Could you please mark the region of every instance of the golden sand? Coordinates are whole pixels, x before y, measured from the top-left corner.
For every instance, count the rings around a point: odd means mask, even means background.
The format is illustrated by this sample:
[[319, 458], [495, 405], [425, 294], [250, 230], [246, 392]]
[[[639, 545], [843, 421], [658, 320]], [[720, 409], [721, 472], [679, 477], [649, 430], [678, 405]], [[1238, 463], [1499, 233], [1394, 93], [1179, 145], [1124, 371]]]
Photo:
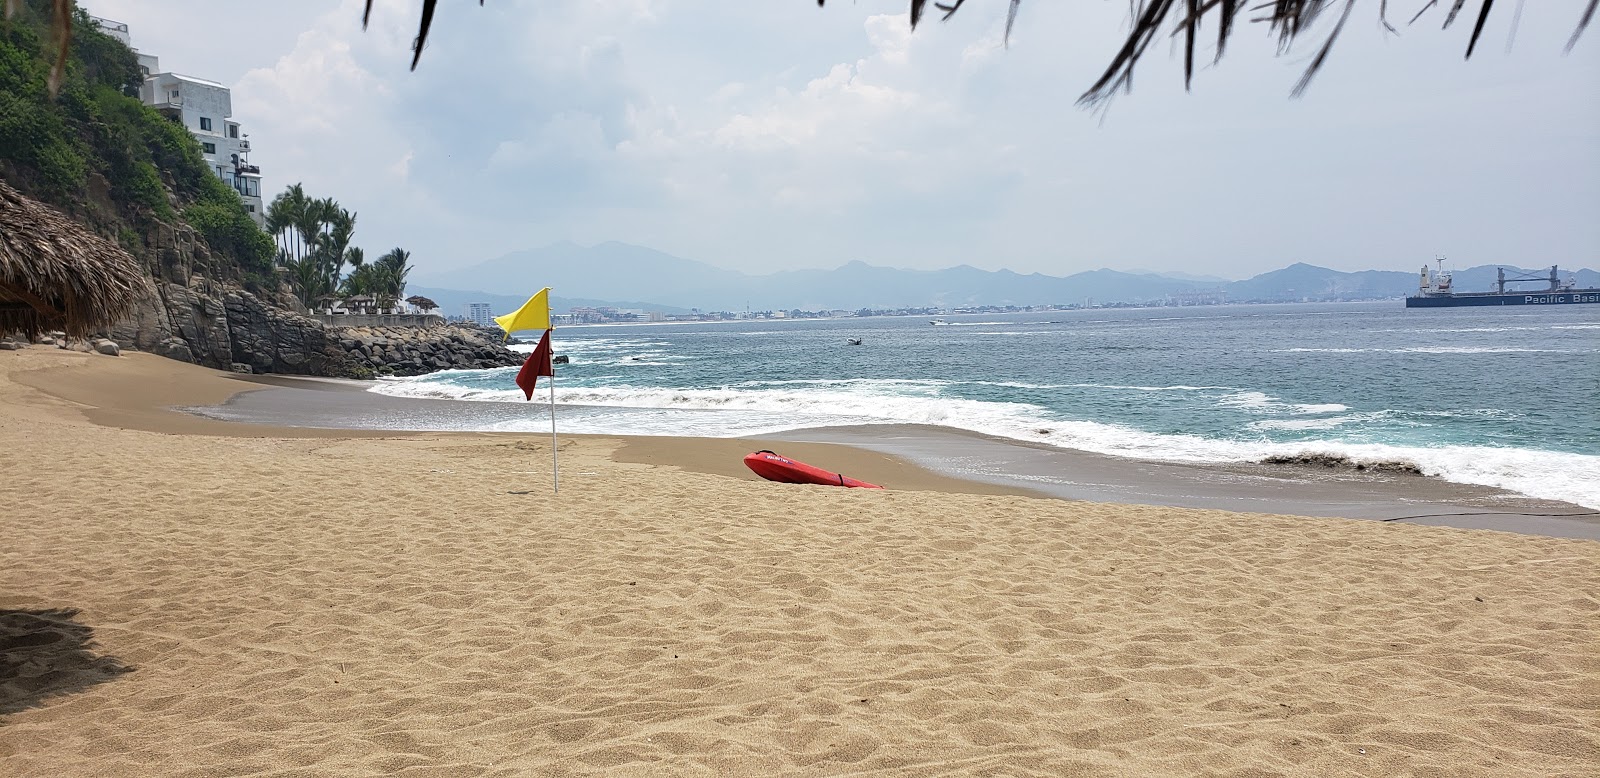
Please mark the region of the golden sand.
[[[1600, 543], [1456, 529], [1077, 502], [953, 491], [958, 485], [861, 451], [847, 462], [850, 474], [894, 487], [884, 491], [795, 486], [619, 459], [619, 438], [563, 438], [561, 494], [549, 492], [549, 437], [469, 434], [387, 436], [232, 426], [160, 411], [160, 405], [217, 402], [246, 385], [212, 372], [139, 354], [118, 358], [36, 349], [0, 353], [0, 620], [19, 611], [77, 610], [48, 618], [93, 629], [90, 652], [56, 668], [49, 697], [28, 696], [51, 669], [49, 647], [1, 644], [0, 775], [18, 775], [1282, 775], [1593, 776], [1600, 768]], [[683, 461], [724, 455], [728, 443], [683, 441]]]

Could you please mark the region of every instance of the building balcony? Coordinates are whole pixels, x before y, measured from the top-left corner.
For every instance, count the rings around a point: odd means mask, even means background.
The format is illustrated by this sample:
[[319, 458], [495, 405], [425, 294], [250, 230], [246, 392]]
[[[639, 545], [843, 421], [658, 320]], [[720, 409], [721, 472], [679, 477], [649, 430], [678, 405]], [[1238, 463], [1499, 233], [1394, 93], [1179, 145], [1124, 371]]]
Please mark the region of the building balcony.
[[239, 164], [235, 169], [237, 174], [242, 175], [260, 175], [259, 166], [247, 164]]
[[249, 140], [245, 139], [241, 139], [239, 142], [239, 149], [246, 152], [251, 150], [251, 144]]

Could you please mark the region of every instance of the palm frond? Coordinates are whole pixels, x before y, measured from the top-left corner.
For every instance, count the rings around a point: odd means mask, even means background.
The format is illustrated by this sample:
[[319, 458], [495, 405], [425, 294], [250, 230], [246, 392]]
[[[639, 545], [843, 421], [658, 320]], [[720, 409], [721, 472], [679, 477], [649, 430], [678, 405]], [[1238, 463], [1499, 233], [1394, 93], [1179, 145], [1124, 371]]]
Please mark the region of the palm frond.
[[[1216, 60], [1220, 60], [1229, 39], [1237, 29], [1236, 18], [1246, 8], [1241, 0], [1184, 0], [1180, 9], [1176, 0], [1129, 0], [1131, 27], [1119, 49], [1099, 79], [1078, 99], [1081, 104], [1096, 105], [1131, 87], [1133, 71], [1160, 30], [1171, 27], [1184, 38], [1184, 77], [1186, 88], [1192, 83], [1197, 42], [1204, 17], [1214, 13], [1217, 19]], [[1313, 59], [1293, 92], [1300, 95], [1326, 61], [1334, 43], [1351, 14], [1356, 0], [1262, 0], [1250, 10], [1264, 12], [1249, 21], [1266, 23], [1279, 40], [1280, 52], [1285, 51], [1326, 11], [1337, 2], [1344, 5], [1338, 22]], [[53, 27], [58, 56], [49, 76], [51, 94], [56, 93], [64, 72], [71, 35], [72, 0], [51, 0], [54, 11]], [[437, 11], [437, 0], [422, 0], [419, 26], [413, 45], [412, 71], [417, 68]], [[1472, 57], [1494, 5], [1494, 0], [1477, 0], [1476, 20], [1468, 40], [1465, 57]], [[1565, 49], [1570, 51], [1593, 19], [1600, 0], [1589, 0]], [[1022, 0], [1008, 0], [1004, 39], [1009, 43]], [[909, 0], [909, 22], [914, 29], [922, 20], [928, 0]], [[1442, 25], [1448, 29], [1466, 8], [1469, 0], [1452, 0]], [[934, 7], [943, 12], [941, 20], [950, 20], [965, 4], [965, 0], [952, 0], [948, 3], [934, 2]], [[1380, 0], [1378, 14], [1380, 24], [1393, 32], [1387, 18], [1388, 0]], [[1410, 21], [1415, 22], [1438, 5], [1439, 0], [1428, 0]], [[372, 15], [372, 0], [365, 0], [361, 20], [365, 30]], [[5, 0], [6, 18], [10, 18], [21, 4], [20, 0]], [[825, 6], [825, 0], [816, 0], [819, 7]]]

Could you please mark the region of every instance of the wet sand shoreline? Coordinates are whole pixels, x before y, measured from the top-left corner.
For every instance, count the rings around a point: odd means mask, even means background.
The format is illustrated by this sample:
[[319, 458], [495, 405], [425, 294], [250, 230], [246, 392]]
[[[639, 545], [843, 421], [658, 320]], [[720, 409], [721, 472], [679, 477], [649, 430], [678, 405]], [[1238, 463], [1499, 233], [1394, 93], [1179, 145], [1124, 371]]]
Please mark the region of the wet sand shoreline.
[[[1600, 516], [1583, 506], [1522, 496], [1501, 489], [1452, 483], [1423, 476], [1296, 464], [1189, 464], [1130, 459], [1038, 445], [953, 429], [905, 424], [887, 424], [794, 430], [740, 439], [627, 436], [618, 456], [627, 461], [665, 465], [698, 472], [753, 479], [740, 460], [744, 453], [778, 444], [829, 444], [876, 452], [968, 485], [943, 484], [942, 488], [1036, 495], [1076, 500], [1295, 515], [1354, 518], [1600, 540]], [[240, 377], [250, 388], [219, 405], [185, 408], [188, 413], [235, 422], [324, 429], [442, 432], [466, 427], [487, 430], [511, 420], [544, 413], [543, 405], [403, 398], [364, 391], [368, 384], [287, 377]], [[793, 449], [787, 455], [857, 477], [834, 451], [818, 462]]]

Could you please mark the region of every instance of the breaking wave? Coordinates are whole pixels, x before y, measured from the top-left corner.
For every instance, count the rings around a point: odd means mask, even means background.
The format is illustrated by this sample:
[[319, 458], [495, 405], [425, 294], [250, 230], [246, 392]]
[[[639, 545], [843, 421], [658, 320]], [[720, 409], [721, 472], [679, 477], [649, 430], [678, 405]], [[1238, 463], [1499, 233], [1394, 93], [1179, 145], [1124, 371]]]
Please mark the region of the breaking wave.
[[[1260, 417], [1239, 427], [1258, 436], [1228, 438], [1145, 430], [1123, 424], [1067, 418], [1035, 403], [966, 399], [947, 391], [962, 382], [917, 380], [807, 379], [763, 382], [753, 381], [717, 388], [556, 385], [556, 401], [565, 408], [563, 427], [574, 433], [738, 437], [796, 429], [861, 424], [923, 424], [966, 430], [1010, 439], [1123, 457], [1188, 463], [1244, 463], [1312, 457], [1338, 460], [1358, 469], [1382, 463], [1401, 463], [1423, 474], [1454, 482], [1502, 488], [1527, 495], [1600, 508], [1600, 456], [1475, 445], [1405, 446], [1363, 441], [1358, 431], [1373, 421], [1415, 426], [1448, 417], [1500, 416], [1507, 412], [1490, 409], [1352, 412], [1342, 403], [1290, 403], [1262, 392], [1203, 386], [1149, 386], [1007, 382], [964, 382], [1004, 388], [1088, 388], [1143, 392], [1225, 392], [1214, 402], [1221, 408]], [[523, 403], [521, 391], [510, 387], [515, 368], [488, 371], [449, 371], [425, 377], [379, 381], [372, 391], [401, 397]], [[510, 431], [542, 429], [543, 418], [531, 413], [526, 420], [511, 419], [489, 428]], [[1270, 432], [1316, 438], [1273, 441]], [[594, 411], [617, 408], [627, 413]]]

